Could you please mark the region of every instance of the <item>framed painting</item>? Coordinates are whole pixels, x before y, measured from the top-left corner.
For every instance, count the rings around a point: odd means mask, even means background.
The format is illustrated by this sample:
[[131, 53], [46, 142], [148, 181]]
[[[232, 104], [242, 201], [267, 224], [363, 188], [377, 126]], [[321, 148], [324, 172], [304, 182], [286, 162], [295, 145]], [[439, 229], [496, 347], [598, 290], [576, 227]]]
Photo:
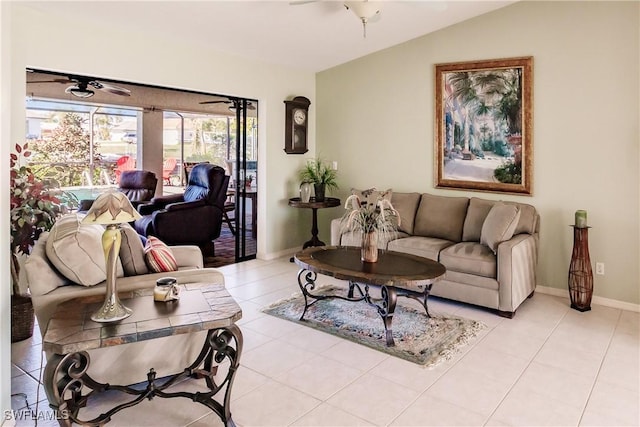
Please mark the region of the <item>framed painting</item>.
[[514, 58], [440, 64], [435, 64], [436, 132], [435, 150], [436, 172], [436, 187], [532, 195], [533, 142], [532, 137], [532, 57]]

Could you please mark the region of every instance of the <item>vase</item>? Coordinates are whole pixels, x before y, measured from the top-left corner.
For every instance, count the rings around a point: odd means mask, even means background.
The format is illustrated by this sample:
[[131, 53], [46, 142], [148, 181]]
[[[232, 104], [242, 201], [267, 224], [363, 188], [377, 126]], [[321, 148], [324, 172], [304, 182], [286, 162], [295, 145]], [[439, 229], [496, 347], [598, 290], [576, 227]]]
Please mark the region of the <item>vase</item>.
[[320, 202], [324, 202], [325, 198], [325, 185], [323, 184], [314, 184], [315, 201]]
[[300, 199], [302, 203], [308, 203], [310, 200], [312, 187], [310, 183], [303, 182], [300, 186]]
[[378, 256], [378, 235], [377, 231], [372, 231], [370, 232], [363, 232], [362, 234], [361, 257], [361, 261], [366, 262], [372, 263], [377, 262]]

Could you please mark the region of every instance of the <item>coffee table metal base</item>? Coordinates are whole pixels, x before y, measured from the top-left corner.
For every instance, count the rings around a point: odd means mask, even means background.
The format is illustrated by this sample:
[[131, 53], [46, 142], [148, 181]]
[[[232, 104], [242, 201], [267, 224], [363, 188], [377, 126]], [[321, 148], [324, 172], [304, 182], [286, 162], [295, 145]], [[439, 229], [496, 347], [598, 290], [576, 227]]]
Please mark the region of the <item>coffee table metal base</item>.
[[[230, 410], [230, 397], [235, 374], [238, 367], [243, 343], [242, 333], [236, 325], [209, 330], [203, 348], [195, 361], [182, 372], [162, 379], [160, 383], [156, 383], [156, 374], [153, 368], [147, 374], [147, 386], [143, 389], [97, 382], [87, 374], [91, 359], [86, 351], [81, 351], [64, 355], [55, 354], [50, 357], [45, 368], [44, 381], [50, 405], [60, 416], [60, 425], [71, 426], [72, 422], [80, 425], [91, 426], [102, 425], [110, 421], [112, 416], [126, 408], [134, 406], [147, 399], [184, 397], [208, 407], [220, 417], [226, 426], [235, 426]], [[116, 390], [136, 397], [130, 401], [120, 404], [91, 420], [80, 420], [79, 415], [80, 409], [86, 406], [92, 394], [102, 392], [107, 390]], [[210, 391], [193, 393], [181, 391], [165, 392], [166, 389], [188, 377], [204, 379]], [[226, 375], [219, 384], [214, 380], [218, 365], [226, 359], [230, 362]], [[217, 402], [213, 397], [224, 388], [224, 403]], [[86, 394], [86, 389], [92, 390]]]
[[[304, 320], [307, 309], [318, 301], [331, 298], [335, 298], [353, 302], [358, 302], [363, 301], [376, 308], [384, 323], [385, 333], [386, 345], [390, 347], [395, 346], [392, 330], [392, 322], [397, 302], [399, 296], [411, 298], [419, 301], [424, 308], [427, 316], [431, 317], [428, 310], [427, 302], [428, 296], [432, 287], [432, 284], [425, 285], [423, 293], [393, 286], [360, 283], [350, 280], [347, 296], [337, 295], [327, 295], [313, 294], [312, 292], [315, 288], [315, 282], [317, 278], [317, 273], [303, 268], [298, 272], [298, 283], [305, 301], [305, 306], [303, 312], [300, 317], [300, 320]], [[372, 298], [369, 292], [370, 287], [379, 288], [381, 293], [381, 299], [376, 299]], [[354, 295], [354, 291], [357, 291], [358, 295]]]

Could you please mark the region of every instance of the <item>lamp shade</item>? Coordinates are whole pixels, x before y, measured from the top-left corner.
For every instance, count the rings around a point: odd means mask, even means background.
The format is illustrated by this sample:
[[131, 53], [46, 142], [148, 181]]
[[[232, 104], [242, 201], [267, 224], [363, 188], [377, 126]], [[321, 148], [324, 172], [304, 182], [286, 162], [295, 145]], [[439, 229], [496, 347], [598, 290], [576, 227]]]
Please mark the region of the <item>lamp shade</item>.
[[141, 218], [141, 216], [135, 209], [124, 193], [117, 191], [110, 191], [100, 195], [93, 203], [90, 209], [85, 217], [82, 221], [83, 224], [118, 224], [131, 222]]

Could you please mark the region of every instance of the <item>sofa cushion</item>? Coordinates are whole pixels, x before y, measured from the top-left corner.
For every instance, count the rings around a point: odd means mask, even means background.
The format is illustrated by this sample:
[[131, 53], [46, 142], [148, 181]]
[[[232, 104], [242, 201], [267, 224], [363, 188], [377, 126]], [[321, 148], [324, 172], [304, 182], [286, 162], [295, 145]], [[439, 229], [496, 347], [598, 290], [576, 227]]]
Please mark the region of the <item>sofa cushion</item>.
[[398, 226], [398, 230], [408, 234], [414, 234], [414, 226], [416, 213], [421, 197], [420, 193], [415, 192], [413, 193], [393, 193], [391, 200], [391, 203], [398, 213], [400, 218], [400, 223]]
[[123, 224], [121, 227], [121, 246], [119, 254], [122, 264], [125, 276], [132, 276], [149, 273], [149, 270], [145, 261], [144, 246], [140, 235], [128, 224]]
[[515, 235], [523, 233], [534, 234], [537, 228], [537, 213], [535, 208], [531, 205], [522, 203], [512, 202], [504, 202], [507, 204], [512, 204], [518, 207], [520, 211], [520, 218], [516, 227], [514, 234]]
[[412, 236], [410, 237], [394, 240], [388, 243], [387, 249], [390, 250], [407, 253], [428, 258], [437, 261], [441, 250], [453, 244], [453, 242], [437, 238]]
[[497, 271], [496, 262], [496, 255], [486, 246], [476, 242], [461, 242], [443, 249], [440, 254], [439, 262], [443, 264], [447, 269], [447, 271], [454, 271], [492, 278], [496, 278]]
[[[46, 254], [49, 260], [61, 274], [73, 282], [86, 286], [92, 286], [106, 280], [106, 264], [102, 244], [103, 227], [99, 225], [81, 225], [81, 221], [84, 216], [77, 214], [69, 214], [58, 219], [52, 228], [46, 243]], [[117, 277], [123, 276], [121, 261], [117, 259]]]
[[480, 242], [490, 248], [495, 255], [498, 246], [501, 242], [509, 240], [513, 236], [520, 217], [520, 211], [518, 207], [512, 204], [505, 204], [500, 202], [495, 204], [491, 209], [485, 220], [482, 228]]
[[490, 210], [496, 202], [494, 201], [472, 197], [470, 200], [465, 219], [463, 229], [462, 241], [467, 242], [469, 241], [476, 242], [480, 241], [482, 226]]
[[163, 242], [159, 239], [153, 236], [149, 236], [144, 249], [145, 259], [149, 268], [153, 272], [170, 272], [178, 270], [177, 262], [170, 248]]
[[452, 197], [431, 195], [426, 193], [421, 195], [421, 199], [416, 216], [413, 235], [438, 238], [455, 242], [460, 242], [462, 237], [463, 224], [466, 216], [469, 199], [465, 197]]

